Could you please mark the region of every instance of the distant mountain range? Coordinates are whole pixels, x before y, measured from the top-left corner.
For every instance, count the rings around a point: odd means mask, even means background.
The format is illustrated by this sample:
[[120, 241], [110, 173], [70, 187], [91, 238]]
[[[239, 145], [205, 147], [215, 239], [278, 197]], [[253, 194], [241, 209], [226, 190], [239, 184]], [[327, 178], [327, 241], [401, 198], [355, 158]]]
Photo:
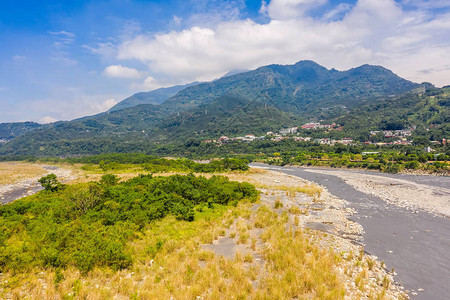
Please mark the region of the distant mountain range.
[[136, 106], [142, 104], [151, 104], [158, 105], [162, 103], [169, 98], [174, 96], [180, 91], [190, 86], [196, 85], [200, 83], [195, 82], [184, 85], [178, 85], [171, 87], [165, 88], [161, 88], [148, 92], [143, 92], [137, 93], [121, 101], [112, 107], [109, 111], [115, 111], [130, 107]]
[[[225, 76], [212, 82], [195, 83], [136, 94], [120, 102], [107, 112], [98, 115], [65, 122], [58, 122], [38, 127], [14, 139], [0, 147], [0, 154], [67, 155], [72, 154], [89, 153], [89, 149], [77, 149], [77, 145], [99, 144], [100, 139], [113, 140], [117, 143], [140, 142], [152, 142], [167, 143], [189, 139], [217, 138], [221, 135], [261, 134], [290, 126], [297, 126], [306, 121], [318, 119], [349, 121], [352, 111], [380, 103], [396, 102], [403, 94], [423, 92], [424, 86], [401, 78], [385, 68], [378, 66], [365, 65], [345, 71], [330, 70], [311, 61], [301, 61], [293, 65], [272, 65], [261, 67], [255, 70]], [[48, 145], [64, 145], [60, 151]]]
[[213, 101], [219, 97], [228, 94], [238, 95], [245, 98], [266, 103], [282, 110], [289, 111], [299, 114], [310, 114], [322, 108], [344, 105], [351, 107], [365, 103], [374, 99], [391, 95], [398, 95], [416, 88], [420, 85], [401, 78], [383, 67], [366, 65], [346, 71], [329, 70], [311, 61], [301, 61], [293, 65], [272, 65], [261, 67], [255, 70], [221, 78], [215, 81], [201, 84], [184, 89], [163, 103], [164, 108], [170, 111], [184, 110]]
[[16, 122], [12, 123], [0, 123], [0, 140], [7, 141], [19, 136], [20, 136], [31, 130], [41, 127], [43, 125], [33, 122]]

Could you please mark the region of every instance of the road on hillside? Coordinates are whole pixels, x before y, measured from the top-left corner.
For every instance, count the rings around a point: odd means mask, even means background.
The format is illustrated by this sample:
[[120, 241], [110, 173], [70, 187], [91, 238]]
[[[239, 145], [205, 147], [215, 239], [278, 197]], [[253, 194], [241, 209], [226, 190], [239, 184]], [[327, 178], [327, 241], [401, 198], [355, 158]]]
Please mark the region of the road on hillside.
[[397, 275], [394, 279], [407, 289], [412, 299], [449, 299], [450, 291], [450, 218], [434, 214], [421, 210], [412, 210], [389, 203], [377, 197], [357, 190], [348, 184], [342, 179], [347, 172], [384, 176], [386, 180], [399, 179], [433, 187], [450, 188], [450, 177], [446, 177], [374, 173], [361, 171], [341, 170], [339, 176], [324, 173], [322, 169], [272, 166], [260, 164], [252, 164], [249, 166], [261, 167], [299, 177], [325, 186], [330, 193], [349, 202], [349, 206], [357, 212], [351, 219], [361, 224], [364, 228], [363, 241], [366, 252], [378, 256], [379, 260], [384, 262], [390, 271], [393, 267]]

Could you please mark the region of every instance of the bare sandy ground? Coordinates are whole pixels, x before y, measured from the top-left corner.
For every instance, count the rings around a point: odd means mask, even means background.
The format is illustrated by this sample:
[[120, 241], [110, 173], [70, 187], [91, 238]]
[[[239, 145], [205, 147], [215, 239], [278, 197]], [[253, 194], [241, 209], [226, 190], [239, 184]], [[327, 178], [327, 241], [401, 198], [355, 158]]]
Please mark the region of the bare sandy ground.
[[[349, 255], [353, 256], [365, 252], [360, 243], [362, 236], [363, 228], [360, 224], [349, 219], [355, 212], [347, 206], [347, 201], [336, 197], [329, 193], [326, 188], [321, 186], [321, 195], [309, 195], [301, 192], [289, 193], [289, 188], [297, 188], [303, 186], [313, 186], [318, 187], [318, 185], [302, 178], [260, 168], [252, 167], [250, 172], [225, 174], [232, 180], [249, 182], [255, 185], [261, 191], [260, 204], [273, 208], [277, 212], [287, 211], [289, 216], [289, 226], [311, 229], [313, 238], [316, 232], [325, 232], [312, 239], [324, 249], [332, 249], [343, 256], [342, 265], [337, 267], [346, 285], [346, 289], [349, 294], [345, 299], [370, 299], [381, 288], [379, 283], [382, 278], [387, 278], [391, 282], [383, 299], [407, 299], [408, 295], [402, 292], [403, 287], [394, 282], [394, 273], [385, 269], [384, 263], [380, 262], [375, 255], [363, 254], [364, 260], [374, 261], [375, 266], [370, 272], [368, 282], [363, 292], [354, 285], [356, 278], [362, 271], [361, 264], [353, 260], [347, 261]], [[235, 238], [224, 237], [214, 241], [212, 245], [203, 245], [206, 249], [214, 251], [218, 255], [233, 257], [234, 253], [240, 251], [245, 253], [244, 249], [238, 248], [244, 246], [237, 243]], [[298, 207], [302, 213], [296, 214], [291, 212], [291, 207]], [[277, 209], [273, 207], [277, 201], [282, 202], [282, 207]], [[349, 272], [343, 272], [347, 268], [352, 270]], [[258, 258], [258, 263], [265, 263]], [[258, 232], [254, 238], [258, 238]], [[251, 248], [246, 250], [251, 252]]]
[[362, 192], [376, 196], [392, 204], [414, 210], [421, 209], [436, 214], [450, 217], [450, 188], [432, 186], [416, 183], [408, 180], [398, 179], [374, 175], [350, 172], [343, 170], [314, 170], [304, 169], [306, 171], [337, 176], [356, 189]]
[[43, 170], [43, 174], [38, 176], [24, 179], [16, 181], [13, 183], [0, 185], [0, 203], [7, 203], [22, 197], [30, 195], [36, 193], [41, 187], [38, 181], [41, 177], [49, 174], [54, 173], [58, 177], [59, 181], [63, 182], [67, 181], [72, 180], [77, 177], [72, 170], [64, 168], [47, 165], [39, 165]]

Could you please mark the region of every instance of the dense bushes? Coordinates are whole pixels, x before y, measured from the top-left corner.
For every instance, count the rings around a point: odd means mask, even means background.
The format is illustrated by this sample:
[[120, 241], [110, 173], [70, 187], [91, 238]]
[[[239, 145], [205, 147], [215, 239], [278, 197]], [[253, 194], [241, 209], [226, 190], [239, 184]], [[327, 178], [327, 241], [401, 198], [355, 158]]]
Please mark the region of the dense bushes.
[[122, 169], [124, 164], [138, 165], [142, 165], [146, 171], [154, 173], [174, 171], [201, 172], [218, 172], [232, 170], [248, 170], [248, 161], [244, 159], [232, 158], [225, 158], [220, 160], [216, 160], [206, 163], [199, 163], [186, 159], [168, 159], [155, 156], [136, 153], [127, 154], [119, 153], [113, 154], [105, 154], [93, 156], [89, 156], [80, 158], [69, 158], [64, 160], [73, 163], [98, 164], [103, 171]]
[[141, 175], [125, 182], [118, 183], [114, 175], [105, 175], [99, 183], [94, 182], [64, 187], [55, 191], [48, 190], [0, 207], [0, 272], [8, 270], [21, 270], [34, 266], [66, 267], [72, 264], [85, 273], [95, 266], [106, 266], [116, 269], [127, 268], [132, 262], [132, 257], [127, 248], [127, 242], [136, 237], [136, 233], [158, 219], [170, 214], [181, 220], [192, 221], [197, 211], [208, 207], [213, 210], [215, 205], [224, 205], [233, 204], [245, 198], [255, 201], [257, 197], [257, 190], [251, 184], [233, 182], [222, 176], [214, 176], [209, 179], [192, 175], [163, 177], [153, 177], [149, 175]]
[[284, 153], [275, 153], [267, 159], [268, 163], [279, 165], [294, 164], [310, 166], [325, 166], [339, 168], [345, 167], [348, 168], [361, 168], [373, 170], [378, 170], [389, 173], [397, 173], [405, 170], [411, 170], [420, 169], [437, 172], [448, 172], [450, 168], [448, 162], [449, 156], [442, 153], [437, 155], [429, 153], [404, 153], [395, 151], [389, 152], [375, 152], [371, 154], [363, 155], [358, 153], [344, 152], [339, 153], [335, 152], [300, 152], [295, 156]]

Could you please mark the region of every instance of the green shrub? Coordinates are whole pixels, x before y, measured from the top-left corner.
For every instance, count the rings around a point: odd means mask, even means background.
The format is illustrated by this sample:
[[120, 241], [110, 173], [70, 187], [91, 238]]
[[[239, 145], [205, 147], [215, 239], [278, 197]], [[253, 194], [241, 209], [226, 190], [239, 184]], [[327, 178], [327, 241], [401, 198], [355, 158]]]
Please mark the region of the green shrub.
[[404, 165], [406, 169], [418, 169], [420, 166], [419, 162], [414, 160], [412, 161], [406, 162], [405, 165]]
[[396, 173], [400, 172], [403, 168], [403, 166], [397, 163], [391, 163], [389, 162], [381, 167], [381, 170], [386, 173]]
[[54, 192], [60, 189], [61, 189], [62, 185], [58, 180], [56, 175], [52, 173], [39, 179], [38, 181], [45, 190], [49, 191]]
[[101, 177], [100, 184], [102, 185], [109, 186], [113, 186], [117, 184], [119, 182], [120, 178], [115, 175], [111, 174], [106, 174]]
[[[21, 270], [34, 266], [61, 268], [74, 266], [84, 273], [88, 272], [96, 266], [105, 266], [117, 270], [129, 267], [132, 263], [132, 257], [126, 246], [128, 242], [136, 237], [136, 232], [143, 229], [153, 221], [171, 214], [179, 220], [192, 221], [195, 217], [194, 207], [207, 207], [212, 210], [218, 205], [228, 205], [244, 199], [256, 201], [258, 193], [254, 186], [247, 183], [234, 182], [223, 176], [212, 176], [209, 180], [201, 176], [197, 177], [192, 175], [176, 175], [165, 177], [154, 177], [150, 175], [142, 175], [120, 183], [115, 176], [104, 175], [99, 183], [92, 182], [69, 186], [64, 189], [58, 189], [51, 193], [44, 192], [0, 206], [0, 272], [11, 270]], [[162, 243], [155, 246], [155, 251], [149, 249], [149, 253], [155, 253], [162, 247]]]

